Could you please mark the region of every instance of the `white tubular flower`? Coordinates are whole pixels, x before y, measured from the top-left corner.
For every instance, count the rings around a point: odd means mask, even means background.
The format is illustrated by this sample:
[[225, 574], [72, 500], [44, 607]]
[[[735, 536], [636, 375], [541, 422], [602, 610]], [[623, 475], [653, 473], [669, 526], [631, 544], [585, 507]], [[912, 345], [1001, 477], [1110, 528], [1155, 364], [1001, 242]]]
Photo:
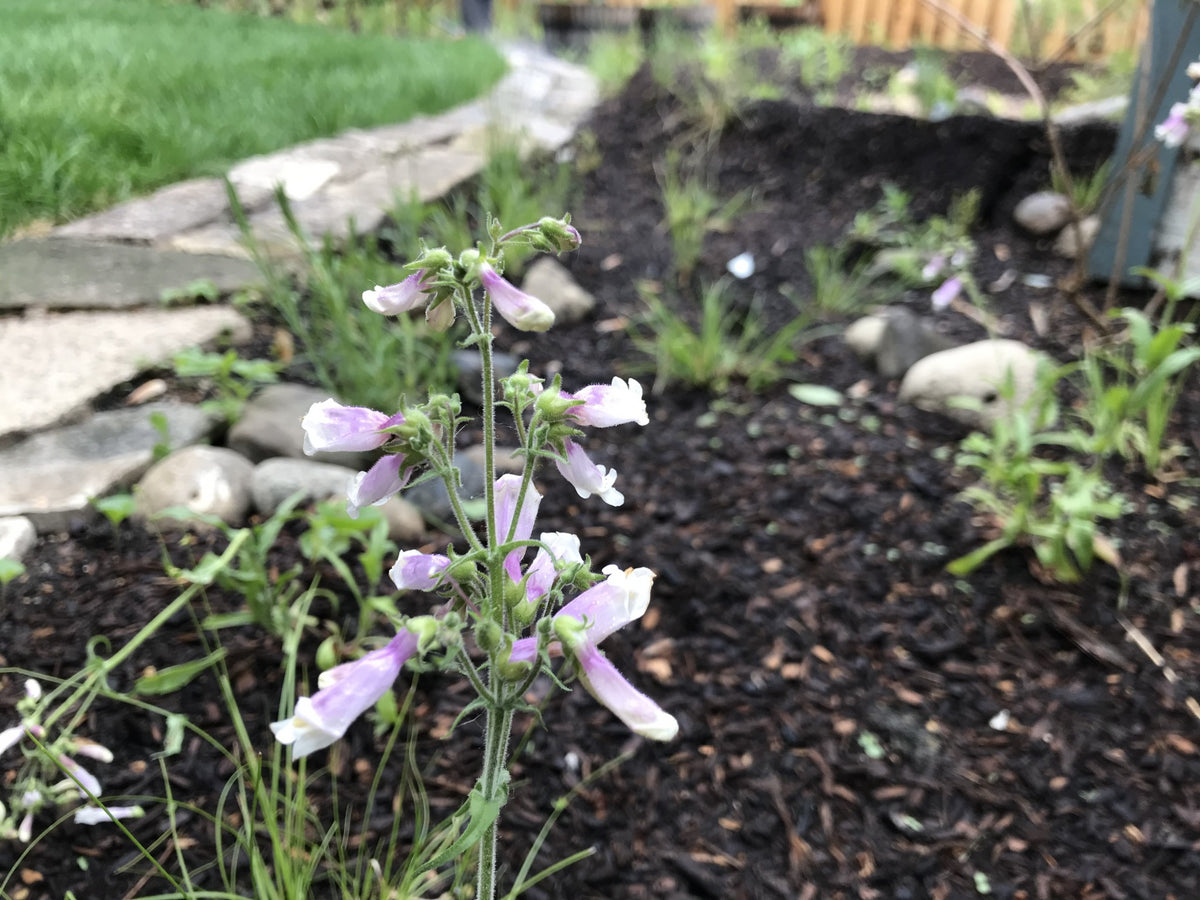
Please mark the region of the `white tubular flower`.
[[540, 536], [540, 541], [547, 547], [539, 548], [535, 557], [526, 572], [526, 600], [534, 604], [548, 593], [557, 575], [558, 566], [582, 562], [579, 537], [569, 533], [553, 532], [549, 533], [543, 532]]
[[102, 792], [102, 787], [98, 779], [72, 759], [65, 755], [59, 755], [59, 762], [63, 769], [76, 782], [81, 796], [99, 796]]
[[145, 815], [144, 809], [139, 806], [112, 806], [102, 807], [87, 805], [78, 808], [75, 812], [73, 820], [75, 824], [84, 825], [91, 825], [107, 823], [115, 819], [139, 818]]
[[595, 464], [581, 447], [568, 438], [563, 441], [566, 454], [565, 462], [556, 458], [555, 462], [559, 472], [576, 490], [579, 496], [585, 499], [593, 494], [597, 495], [605, 502], [612, 506], [621, 506], [624, 501], [624, 495], [614, 488], [617, 472]]
[[404, 664], [417, 651], [419, 636], [403, 628], [389, 644], [353, 662], [336, 667], [325, 674], [328, 687], [324, 687], [311, 697], [302, 697], [297, 701], [293, 717], [269, 725], [280, 743], [293, 745], [293, 758], [299, 758], [326, 747], [343, 736], [350, 724], [371, 707], [392, 687]]
[[553, 325], [555, 318], [553, 310], [541, 300], [520, 290], [502, 277], [488, 263], [481, 263], [479, 269], [480, 281], [489, 298], [502, 318], [518, 330], [534, 332], [542, 332], [547, 330]]
[[627, 681], [595, 645], [587, 641], [581, 641], [571, 648], [581, 680], [593, 697], [612, 712], [634, 732], [652, 740], [669, 741], [677, 735], [679, 726], [677, 720]]
[[390, 570], [389, 574], [393, 582], [399, 590], [433, 590], [440, 584], [442, 575], [450, 564], [449, 558], [441, 554], [428, 554], [415, 550], [407, 550], [400, 553], [396, 562]]
[[609, 385], [589, 385], [574, 393], [561, 393], [564, 398], [585, 401], [572, 407], [567, 412], [568, 417], [581, 425], [597, 427], [607, 427], [630, 423], [646, 425], [649, 421], [641, 384], [632, 378], [628, 382], [615, 376]]
[[385, 287], [376, 285], [375, 289], [363, 292], [362, 297], [364, 303], [370, 310], [383, 315], [397, 315], [423, 307], [432, 296], [427, 290], [428, 286], [425, 282], [426, 271], [421, 270], [398, 283]]
[[0, 732], [0, 756], [19, 743], [25, 732], [25, 726], [22, 724], [7, 728]]
[[366, 451], [380, 447], [387, 442], [390, 436], [379, 431], [385, 428], [404, 423], [403, 414], [391, 416], [368, 408], [344, 406], [333, 399], [328, 399], [312, 405], [301, 421], [304, 432], [303, 450], [307, 456], [320, 451]]

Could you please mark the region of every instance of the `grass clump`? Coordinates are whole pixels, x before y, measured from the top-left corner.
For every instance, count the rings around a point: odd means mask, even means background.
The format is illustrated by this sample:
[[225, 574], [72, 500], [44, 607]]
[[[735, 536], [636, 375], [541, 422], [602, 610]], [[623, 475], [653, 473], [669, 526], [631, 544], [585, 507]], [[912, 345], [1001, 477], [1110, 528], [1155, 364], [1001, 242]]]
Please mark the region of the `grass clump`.
[[474, 37], [452, 42], [364, 35], [152, 0], [6, 0], [0, 38], [0, 238], [35, 220], [66, 220], [184, 178], [223, 173], [234, 161], [347, 129], [389, 123], [443, 110], [478, 95], [502, 74], [505, 63], [495, 50]]

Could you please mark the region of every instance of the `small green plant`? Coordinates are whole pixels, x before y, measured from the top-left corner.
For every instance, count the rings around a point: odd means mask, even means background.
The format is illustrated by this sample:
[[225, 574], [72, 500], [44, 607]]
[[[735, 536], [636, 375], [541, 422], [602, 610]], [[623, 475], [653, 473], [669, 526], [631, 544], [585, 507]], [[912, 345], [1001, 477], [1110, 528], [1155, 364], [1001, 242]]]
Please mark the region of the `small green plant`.
[[22, 561], [9, 557], [0, 557], [0, 602], [6, 598], [9, 584], [26, 573], [26, 568]]
[[1085, 384], [1083, 407], [1078, 414], [1093, 430], [1093, 452], [1104, 456], [1115, 452], [1128, 459], [1140, 457], [1148, 474], [1156, 474], [1164, 464], [1182, 452], [1182, 447], [1164, 447], [1166, 428], [1190, 368], [1200, 360], [1200, 348], [1183, 344], [1194, 329], [1187, 323], [1164, 323], [1158, 326], [1144, 313], [1134, 308], [1111, 313], [1126, 323], [1125, 339], [1116, 345], [1086, 352], [1081, 366]]
[[618, 92], [643, 63], [646, 55], [645, 48], [640, 35], [635, 30], [624, 34], [602, 33], [595, 35], [589, 43], [585, 61], [588, 69], [598, 81], [602, 92], [610, 96]]
[[1073, 210], [1080, 216], [1088, 215], [1098, 209], [1104, 196], [1111, 170], [1111, 160], [1107, 160], [1088, 176], [1072, 178], [1070, 192], [1056, 168], [1051, 167], [1051, 181], [1053, 190], [1069, 196]]
[[946, 570], [955, 575], [966, 575], [1000, 550], [1022, 543], [1030, 544], [1044, 569], [1062, 583], [1074, 582], [1090, 569], [1096, 551], [1099, 519], [1117, 519], [1123, 510], [1123, 498], [1113, 493], [1096, 463], [1089, 467], [1078, 460], [1090, 450], [1091, 436], [1079, 428], [1059, 430], [1060, 409], [1055, 394], [1057, 385], [1074, 367], [1043, 365], [1039, 370], [1037, 382], [1029, 400], [1023, 405], [1012, 402], [1015, 393], [1011, 374], [999, 393], [1007, 400], [1007, 413], [995, 418], [990, 433], [974, 432], [965, 439], [955, 462], [960, 466], [979, 470], [979, 482], [963, 491], [963, 499], [995, 517], [1002, 533], [981, 547], [949, 563]]
[[952, 112], [957, 101], [958, 85], [946, 71], [943, 52], [928, 48], [917, 48], [913, 62], [894, 74], [888, 84], [888, 93], [895, 97], [912, 96], [926, 116], [943, 118]]
[[800, 311], [784, 326], [775, 330], [770, 329], [756, 304], [745, 310], [735, 309], [728, 296], [729, 279], [722, 279], [702, 289], [697, 322], [676, 312], [664, 300], [657, 286], [644, 282], [638, 284], [638, 292], [646, 307], [645, 314], [630, 327], [635, 347], [654, 359], [654, 391], [659, 392], [673, 382], [720, 392], [736, 379], [745, 380], [751, 391], [761, 390], [782, 379], [800, 344], [818, 337], [823, 332], [814, 328], [812, 315]]
[[299, 342], [298, 366], [311, 368], [311, 376], [332, 394], [351, 404], [393, 406], [401, 396], [452, 388], [455, 378], [452, 356], [454, 336], [428, 328], [423, 321], [407, 317], [393, 318], [383, 328], [362, 302], [362, 285], [387, 285], [401, 280], [402, 272], [380, 252], [373, 237], [353, 239], [340, 248], [328, 239], [315, 248], [293, 215], [289, 201], [281, 191], [276, 196], [301, 255], [299, 282], [255, 240], [232, 191], [230, 201], [249, 247], [266, 283], [264, 300]]
[[201, 624], [212, 630], [253, 624], [278, 637], [283, 637], [300, 624], [317, 624], [299, 611], [310, 602], [299, 578], [304, 566], [299, 562], [285, 571], [274, 571], [269, 555], [284, 525], [299, 515], [295, 510], [302, 498], [300, 493], [287, 499], [266, 521], [236, 530], [215, 517], [200, 516], [186, 509], [172, 508], [162, 511], [161, 516], [178, 519], [199, 518], [222, 530], [230, 541], [220, 557], [209, 552], [191, 569], [181, 569], [168, 561], [165, 566], [169, 575], [192, 585], [205, 586], [213, 585], [242, 596], [246, 604], [245, 610], [210, 615]]
[[686, 164], [681, 153], [675, 149], [669, 149], [658, 174], [665, 212], [664, 225], [671, 239], [676, 270], [680, 284], [686, 283], [691, 276], [700, 257], [705, 236], [711, 231], [727, 230], [734, 219], [749, 207], [751, 200], [749, 193], [743, 191], [724, 201], [709, 189], [704, 178]]
[[238, 419], [245, 404], [259, 386], [277, 382], [282, 364], [262, 359], [247, 360], [240, 358], [236, 350], [231, 349], [221, 353], [209, 353], [196, 348], [188, 348], [173, 357], [173, 366], [177, 377], [203, 379], [211, 384], [214, 396], [200, 403], [200, 408], [218, 415], [225, 421], [232, 423]]
[[[355, 634], [359, 636], [370, 633], [375, 619], [381, 615], [400, 615], [394, 603], [395, 590], [381, 595], [375, 591], [384, 578], [384, 558], [397, 550], [396, 544], [388, 538], [388, 524], [381, 508], [369, 506], [357, 511], [357, 516], [350, 515], [344, 502], [331, 500], [320, 503], [307, 518], [308, 529], [300, 537], [300, 551], [309, 562], [323, 561], [333, 567], [355, 600], [359, 613], [359, 622]], [[344, 558], [357, 546], [359, 550], [355, 557], [364, 572], [365, 591]], [[342, 645], [338, 635], [327, 639], [327, 646]]]
[[110, 524], [115, 540], [120, 541], [120, 525], [134, 513], [135, 501], [132, 493], [122, 492], [99, 498], [93, 498], [89, 501], [90, 505], [104, 516]]
[[816, 246], [805, 250], [806, 269], [812, 284], [812, 294], [811, 303], [818, 312], [828, 315], [847, 315], [856, 313], [874, 304], [878, 298], [878, 291], [868, 265], [862, 262], [852, 265], [847, 264], [847, 254], [845, 250]]
[[808, 88], [816, 93], [818, 102], [829, 102], [840, 79], [849, 71], [851, 60], [851, 47], [847, 40], [839, 35], [827, 34], [822, 27], [806, 27], [793, 30], [782, 35], [780, 55], [783, 62], [799, 66], [799, 79]]

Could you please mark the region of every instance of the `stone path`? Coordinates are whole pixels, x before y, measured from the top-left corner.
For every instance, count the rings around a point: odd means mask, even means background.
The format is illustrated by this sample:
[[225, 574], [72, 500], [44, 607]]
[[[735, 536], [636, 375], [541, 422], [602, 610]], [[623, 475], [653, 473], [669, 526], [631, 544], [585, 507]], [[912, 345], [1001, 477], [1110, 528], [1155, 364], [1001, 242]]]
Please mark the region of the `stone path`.
[[[162, 301], [184, 291], [227, 294], [254, 285], [260, 280], [231, 213], [224, 180], [205, 178], [186, 181], [54, 229], [48, 236], [0, 243], [0, 353], [3, 357], [0, 411], [0, 516], [34, 512], [40, 530], [63, 527], [71, 510], [79, 510], [80, 490], [96, 493], [96, 483], [60, 491], [68, 506], [56, 510], [30, 497], [30, 481], [64, 477], [62, 469], [39, 469], [56, 435], [67, 441], [91, 440], [55, 427], [95, 423], [87, 408], [92, 400], [189, 346], [201, 345], [228, 331], [235, 340], [249, 331], [246, 322], [228, 305], [171, 307]], [[511, 69], [488, 96], [441, 114], [374, 129], [353, 130], [246, 160], [231, 168], [228, 177], [257, 240], [273, 254], [286, 257], [297, 250], [275, 201], [276, 185], [286, 193], [298, 222], [311, 238], [347, 238], [351, 224], [360, 234], [378, 229], [397, 196], [434, 200], [481, 171], [497, 133], [514, 139], [524, 151], [556, 152], [568, 142], [599, 98], [595, 82], [585, 71], [526, 44], [503, 47]], [[150, 456], [119, 455], [123, 464], [107, 466], [109, 486], [129, 484], [150, 464]]]

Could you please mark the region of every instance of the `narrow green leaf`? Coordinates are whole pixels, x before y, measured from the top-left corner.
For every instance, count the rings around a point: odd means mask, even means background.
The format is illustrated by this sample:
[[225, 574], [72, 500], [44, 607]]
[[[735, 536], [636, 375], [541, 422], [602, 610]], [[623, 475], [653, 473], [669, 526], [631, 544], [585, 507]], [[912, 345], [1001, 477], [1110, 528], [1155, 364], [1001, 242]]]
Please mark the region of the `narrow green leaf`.
[[180, 689], [217, 662], [225, 657], [225, 648], [219, 648], [207, 656], [201, 659], [178, 664], [138, 678], [134, 685], [134, 692], [143, 695], [159, 695], [169, 693]]
[[795, 399], [806, 404], [816, 406], [837, 406], [843, 402], [843, 395], [837, 390], [824, 385], [812, 384], [791, 384], [788, 389], [789, 394]]

